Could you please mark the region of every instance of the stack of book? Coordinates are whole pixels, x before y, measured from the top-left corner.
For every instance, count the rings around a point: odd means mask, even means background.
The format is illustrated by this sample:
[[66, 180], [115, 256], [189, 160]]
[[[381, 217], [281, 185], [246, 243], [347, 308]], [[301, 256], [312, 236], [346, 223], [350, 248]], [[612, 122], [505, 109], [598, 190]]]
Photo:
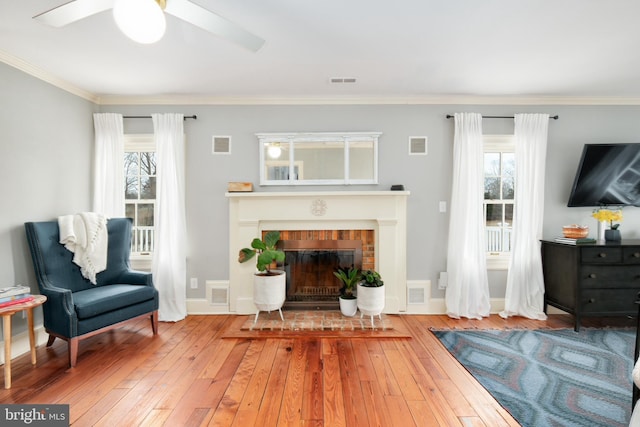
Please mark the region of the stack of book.
[[30, 292], [30, 288], [22, 285], [17, 285], [1, 288], [0, 289], [0, 309], [6, 307], [30, 301], [34, 299], [34, 296]]
[[596, 243], [596, 239], [590, 238], [577, 238], [579, 239], [574, 238], [558, 237], [559, 238], [555, 238], [555, 241], [559, 243], [570, 244], [574, 245], [585, 244], [594, 244]]

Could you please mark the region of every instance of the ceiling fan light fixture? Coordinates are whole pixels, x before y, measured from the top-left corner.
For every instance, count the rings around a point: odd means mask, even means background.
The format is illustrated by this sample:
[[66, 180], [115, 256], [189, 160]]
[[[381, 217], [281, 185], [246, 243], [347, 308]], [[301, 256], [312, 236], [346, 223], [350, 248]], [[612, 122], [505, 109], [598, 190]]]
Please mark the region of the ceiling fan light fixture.
[[166, 21], [163, 9], [159, 2], [155, 0], [116, 0], [113, 9], [113, 13], [114, 19], [119, 29], [128, 37], [134, 41], [143, 44], [150, 44], [159, 41], [164, 35], [166, 28]]

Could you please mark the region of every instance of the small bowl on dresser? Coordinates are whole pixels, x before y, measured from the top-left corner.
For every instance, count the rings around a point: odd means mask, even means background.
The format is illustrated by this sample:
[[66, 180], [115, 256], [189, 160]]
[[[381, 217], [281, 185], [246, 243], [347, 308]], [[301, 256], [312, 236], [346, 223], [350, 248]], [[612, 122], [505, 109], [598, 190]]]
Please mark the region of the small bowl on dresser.
[[568, 238], [577, 239], [586, 238], [589, 233], [589, 226], [582, 226], [574, 224], [572, 225], [563, 226], [563, 233], [564, 237]]

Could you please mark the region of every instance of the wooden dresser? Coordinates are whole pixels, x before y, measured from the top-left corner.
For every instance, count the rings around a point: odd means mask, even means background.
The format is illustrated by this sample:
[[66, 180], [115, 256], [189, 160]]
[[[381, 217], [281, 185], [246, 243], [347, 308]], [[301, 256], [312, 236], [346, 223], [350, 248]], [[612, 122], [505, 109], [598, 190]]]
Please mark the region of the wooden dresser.
[[638, 316], [638, 307], [635, 303], [640, 289], [640, 240], [624, 240], [619, 242], [573, 245], [558, 243], [554, 241], [542, 241], [542, 258], [545, 287], [545, 311], [548, 304], [575, 315], [575, 330], [579, 331], [581, 318], [591, 316]]

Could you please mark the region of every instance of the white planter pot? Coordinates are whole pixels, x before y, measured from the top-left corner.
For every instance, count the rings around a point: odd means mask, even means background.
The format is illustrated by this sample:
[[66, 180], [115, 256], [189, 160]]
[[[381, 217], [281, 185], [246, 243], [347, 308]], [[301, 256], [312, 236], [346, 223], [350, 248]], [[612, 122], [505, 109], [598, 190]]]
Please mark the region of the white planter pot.
[[254, 303], [257, 309], [256, 317], [254, 322], [258, 320], [259, 311], [271, 311], [278, 310], [283, 321], [284, 320], [281, 310], [286, 298], [286, 276], [284, 271], [276, 270], [272, 270], [272, 273], [278, 273], [280, 274], [270, 276], [259, 274], [254, 274], [254, 296], [253, 294]]
[[351, 299], [347, 299], [340, 297], [339, 298], [340, 310], [343, 315], [349, 317], [353, 317], [356, 313], [358, 308], [357, 303], [357, 299], [355, 298]]
[[357, 294], [357, 305], [362, 315], [373, 316], [380, 315], [385, 305], [385, 286], [375, 287], [365, 287], [358, 283]]

